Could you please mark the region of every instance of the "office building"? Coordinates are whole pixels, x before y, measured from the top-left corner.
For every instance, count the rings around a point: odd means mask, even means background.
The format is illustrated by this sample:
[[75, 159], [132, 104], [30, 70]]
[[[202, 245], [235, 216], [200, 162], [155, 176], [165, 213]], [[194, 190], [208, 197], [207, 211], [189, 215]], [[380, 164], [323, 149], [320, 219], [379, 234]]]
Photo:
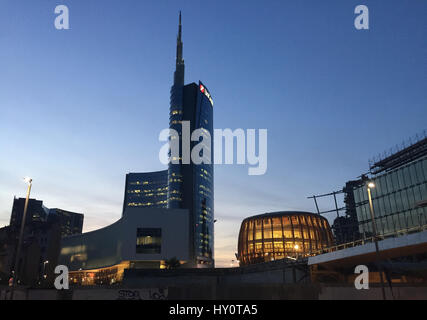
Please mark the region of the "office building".
[[[137, 173], [129, 173], [126, 177], [125, 195], [124, 199], [123, 214], [127, 208], [136, 207], [186, 209], [190, 211], [189, 230], [191, 239], [190, 254], [193, 267], [214, 267], [214, 188], [213, 155], [213, 99], [207, 87], [201, 82], [184, 85], [184, 78], [185, 68], [183, 56], [182, 27], [180, 13], [176, 53], [176, 67], [174, 75], [174, 81], [170, 93], [169, 127], [178, 133], [178, 136], [171, 136], [171, 142], [175, 139], [179, 140], [179, 156], [170, 153], [170, 163], [167, 170], [155, 172]], [[204, 136], [209, 136], [210, 142], [208, 146], [210, 154], [199, 154], [205, 160], [200, 164], [195, 164], [190, 160], [186, 164], [182, 139], [186, 136], [182, 126], [184, 122], [189, 124], [188, 131], [189, 135], [199, 128], [203, 133], [201, 142], [206, 143]], [[201, 141], [190, 141], [188, 152]]]
[[[375, 186], [372, 190], [372, 198], [377, 227], [378, 234], [383, 235], [395, 234], [396, 232], [408, 230], [422, 226], [427, 224], [427, 208], [423, 205], [427, 200], [427, 137], [417, 143], [371, 164], [370, 168], [371, 174], [369, 181], [374, 182]], [[366, 184], [362, 184], [353, 189], [356, 206], [357, 219], [359, 224], [359, 232], [364, 236], [368, 236], [372, 234], [372, 225], [370, 215]]]
[[[28, 234], [32, 233], [32, 229], [43, 225], [47, 223], [58, 223], [61, 227], [61, 232], [62, 236], [67, 236], [82, 233], [84, 215], [80, 213], [77, 213], [57, 208], [50, 209], [43, 205], [43, 201], [34, 199], [29, 199], [26, 217], [25, 227]], [[26, 198], [14, 198], [10, 221], [10, 227], [15, 230], [19, 230], [22, 222], [22, 219]]]
[[383, 236], [391, 236], [417, 230], [427, 224], [427, 138], [424, 137], [393, 152], [385, 154], [370, 162], [368, 174], [361, 175], [360, 179], [347, 182], [343, 189], [345, 206], [345, 216], [336, 217], [333, 226], [334, 232], [338, 243], [344, 243], [372, 237], [373, 230], [368, 198], [367, 186], [368, 182], [373, 182], [375, 187], [371, 189], [374, 213], [378, 235]]
[[167, 206], [168, 178], [168, 170], [163, 170], [163, 171], [140, 173], [130, 173], [126, 175], [125, 191], [123, 208], [123, 212], [130, 207], [143, 207], [166, 208]]
[[51, 210], [43, 205], [43, 201], [34, 199], [29, 199], [26, 216], [21, 251], [17, 266], [14, 266], [19, 234], [26, 200], [25, 198], [14, 198], [10, 221], [10, 225], [0, 230], [0, 273], [3, 279], [7, 276], [9, 278], [12, 272], [17, 272], [17, 281], [22, 284], [42, 286], [52, 284], [54, 277], [54, 269], [57, 265], [58, 258], [61, 245], [61, 237], [82, 233], [84, 215], [82, 214], [68, 211], [56, 208]]
[[169, 260], [175, 259], [185, 267], [190, 263], [189, 210], [146, 207], [147, 208], [134, 207], [126, 209], [121, 219], [111, 225], [101, 229], [79, 235], [63, 238], [59, 260], [59, 263], [68, 266], [70, 273], [70, 280], [73, 285], [113, 284], [122, 281], [123, 273], [125, 269], [167, 268]]
[[[69, 266], [71, 282], [77, 285], [102, 284], [110, 284], [122, 281], [124, 269], [165, 268], [170, 265], [169, 261], [175, 259], [184, 268], [193, 268], [214, 267], [214, 251], [213, 160], [213, 139], [211, 138], [209, 147], [211, 151], [209, 155], [201, 153], [201, 157], [208, 160], [199, 164], [183, 163], [181, 154], [165, 171], [127, 174], [122, 218], [115, 223], [99, 230], [64, 238], [61, 246], [60, 263]], [[179, 134], [178, 138], [181, 146], [184, 133], [180, 124], [188, 120], [190, 133], [199, 128], [202, 133], [202, 142], [207, 144], [204, 138], [208, 134], [213, 138], [213, 100], [206, 86], [200, 82], [184, 85], [184, 62], [182, 56], [182, 29], [180, 18], [177, 46], [176, 70], [171, 91], [170, 110], [170, 128], [176, 130]], [[200, 142], [191, 141], [190, 150]]]
[[47, 220], [52, 223], [56, 222], [60, 225], [61, 231], [61, 237], [70, 236], [76, 234], [82, 234], [84, 215], [79, 213], [72, 212], [57, 208], [53, 209], [49, 209], [48, 214]]
[[[178, 159], [172, 153], [168, 171], [168, 190], [167, 207], [187, 209], [190, 211], [190, 235], [192, 239], [191, 254], [195, 267], [214, 267], [214, 205], [213, 142], [213, 99], [206, 86], [202, 82], [184, 85], [184, 68], [181, 18], [180, 14], [177, 44], [176, 66], [173, 85], [171, 89], [169, 122], [170, 128], [178, 132], [178, 137], [170, 137], [179, 139], [180, 153]], [[184, 160], [189, 154], [185, 155], [181, 152], [186, 152], [182, 139], [185, 135], [182, 125], [186, 120], [190, 123], [190, 133], [199, 128], [205, 133], [210, 135], [210, 155], [200, 155], [209, 160], [197, 165], [191, 161], [187, 164]], [[191, 141], [190, 150], [199, 142]]]
[[[42, 201], [34, 199], [29, 199], [27, 210], [25, 225], [26, 227], [30, 227], [38, 223], [46, 222], [49, 210], [49, 209], [44, 206]], [[21, 225], [24, 209], [26, 198], [18, 198], [14, 197], [13, 204], [9, 226], [13, 229], [19, 230]]]

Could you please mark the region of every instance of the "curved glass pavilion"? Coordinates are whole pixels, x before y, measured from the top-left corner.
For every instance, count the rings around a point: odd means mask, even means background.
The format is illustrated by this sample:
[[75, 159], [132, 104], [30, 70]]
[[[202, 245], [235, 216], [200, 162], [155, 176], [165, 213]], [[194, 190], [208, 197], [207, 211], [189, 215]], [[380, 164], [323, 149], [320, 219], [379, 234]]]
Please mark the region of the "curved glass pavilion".
[[310, 212], [284, 211], [264, 214], [250, 217], [243, 220], [240, 230], [238, 244], [238, 258], [241, 266], [245, 265], [287, 258], [295, 259], [302, 256], [308, 256], [312, 255], [319, 250], [333, 245], [333, 237], [329, 223], [324, 217]]

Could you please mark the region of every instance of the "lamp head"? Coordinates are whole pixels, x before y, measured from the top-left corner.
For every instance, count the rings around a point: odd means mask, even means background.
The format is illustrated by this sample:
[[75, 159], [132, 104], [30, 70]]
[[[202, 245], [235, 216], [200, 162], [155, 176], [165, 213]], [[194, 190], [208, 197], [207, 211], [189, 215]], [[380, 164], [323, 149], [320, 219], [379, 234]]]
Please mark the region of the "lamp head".
[[23, 179], [25, 183], [30, 184], [32, 183], [32, 178], [28, 177], [26, 177]]

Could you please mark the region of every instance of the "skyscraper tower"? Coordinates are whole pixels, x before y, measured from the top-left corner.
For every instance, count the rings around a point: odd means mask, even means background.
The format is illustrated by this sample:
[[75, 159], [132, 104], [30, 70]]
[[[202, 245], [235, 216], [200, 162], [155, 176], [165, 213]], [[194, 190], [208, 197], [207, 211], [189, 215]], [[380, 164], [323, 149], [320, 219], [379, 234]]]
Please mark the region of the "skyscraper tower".
[[[169, 128], [176, 130], [179, 134], [179, 146], [182, 146], [182, 130], [181, 123], [183, 119], [183, 98], [184, 76], [184, 71], [185, 67], [183, 57], [182, 29], [181, 18], [181, 13], [180, 11], [179, 20], [179, 27], [177, 39], [176, 60], [176, 69], [174, 75], [174, 82], [170, 92], [170, 105], [169, 124]], [[178, 160], [176, 159], [171, 159], [168, 170], [168, 199], [167, 208], [182, 208], [182, 202], [183, 198], [182, 189], [182, 179], [181, 164], [172, 164], [172, 160]]]
[[[213, 100], [207, 88], [201, 82], [184, 85], [184, 68], [182, 34], [181, 14], [180, 12], [176, 56], [176, 69], [174, 75], [174, 81], [170, 93], [170, 108], [169, 121], [170, 129], [174, 129], [179, 135], [169, 139], [179, 139], [179, 156], [170, 153], [170, 161], [168, 169], [168, 195], [167, 204], [168, 208], [180, 208], [189, 210], [190, 218], [190, 264], [196, 267], [214, 267], [214, 198], [213, 187], [214, 183], [213, 168]], [[196, 129], [200, 129], [210, 137], [209, 145], [210, 149], [210, 162], [198, 164], [191, 163], [183, 163], [183, 138], [189, 139], [189, 135]], [[190, 150], [201, 141], [191, 141]], [[182, 121], [190, 124], [183, 130]], [[206, 145], [208, 140], [203, 137], [202, 142]], [[182, 132], [186, 130], [190, 132]]]

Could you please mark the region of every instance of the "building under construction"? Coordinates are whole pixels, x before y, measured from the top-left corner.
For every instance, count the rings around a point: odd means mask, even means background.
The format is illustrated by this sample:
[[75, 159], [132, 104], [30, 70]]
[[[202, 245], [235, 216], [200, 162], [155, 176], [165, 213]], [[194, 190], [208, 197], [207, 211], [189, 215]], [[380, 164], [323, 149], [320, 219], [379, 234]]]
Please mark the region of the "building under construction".
[[[378, 235], [388, 236], [396, 233], [410, 230], [427, 224], [427, 139], [425, 131], [421, 137], [417, 136], [415, 140], [389, 151], [369, 161], [369, 172], [363, 174], [356, 180], [348, 181], [342, 190], [326, 194], [308, 197], [314, 199], [318, 214], [325, 214], [336, 211], [337, 216], [332, 226], [337, 244], [341, 244], [366, 238], [372, 236], [373, 231], [368, 200], [367, 182], [373, 182], [375, 186], [372, 190], [372, 199]], [[319, 210], [317, 200], [322, 197], [333, 197], [335, 209], [326, 211]], [[339, 193], [344, 195], [344, 206], [338, 206], [336, 197]]]
[[[336, 243], [334, 247], [328, 248], [325, 254], [313, 258], [310, 264], [312, 272], [312, 279], [332, 279], [335, 275], [341, 277], [347, 273], [350, 278], [354, 276], [354, 265], [365, 264], [370, 266], [369, 271], [376, 270], [378, 279], [378, 271], [383, 270], [389, 282], [402, 281], [419, 281], [427, 279], [427, 245], [425, 241], [427, 230], [427, 138], [425, 133], [409, 143], [377, 157], [369, 162], [369, 172], [363, 174], [356, 180], [348, 181], [342, 190], [320, 195], [310, 196], [314, 201], [318, 214], [322, 215], [337, 212], [332, 227]], [[331, 210], [321, 211], [318, 204], [318, 198], [333, 197], [335, 208]], [[337, 200], [337, 195], [344, 195], [344, 206], [339, 206]], [[374, 242], [379, 242], [380, 246], [375, 256]], [[368, 192], [368, 182], [372, 203], [372, 215]], [[344, 269], [347, 262], [348, 270]]]

